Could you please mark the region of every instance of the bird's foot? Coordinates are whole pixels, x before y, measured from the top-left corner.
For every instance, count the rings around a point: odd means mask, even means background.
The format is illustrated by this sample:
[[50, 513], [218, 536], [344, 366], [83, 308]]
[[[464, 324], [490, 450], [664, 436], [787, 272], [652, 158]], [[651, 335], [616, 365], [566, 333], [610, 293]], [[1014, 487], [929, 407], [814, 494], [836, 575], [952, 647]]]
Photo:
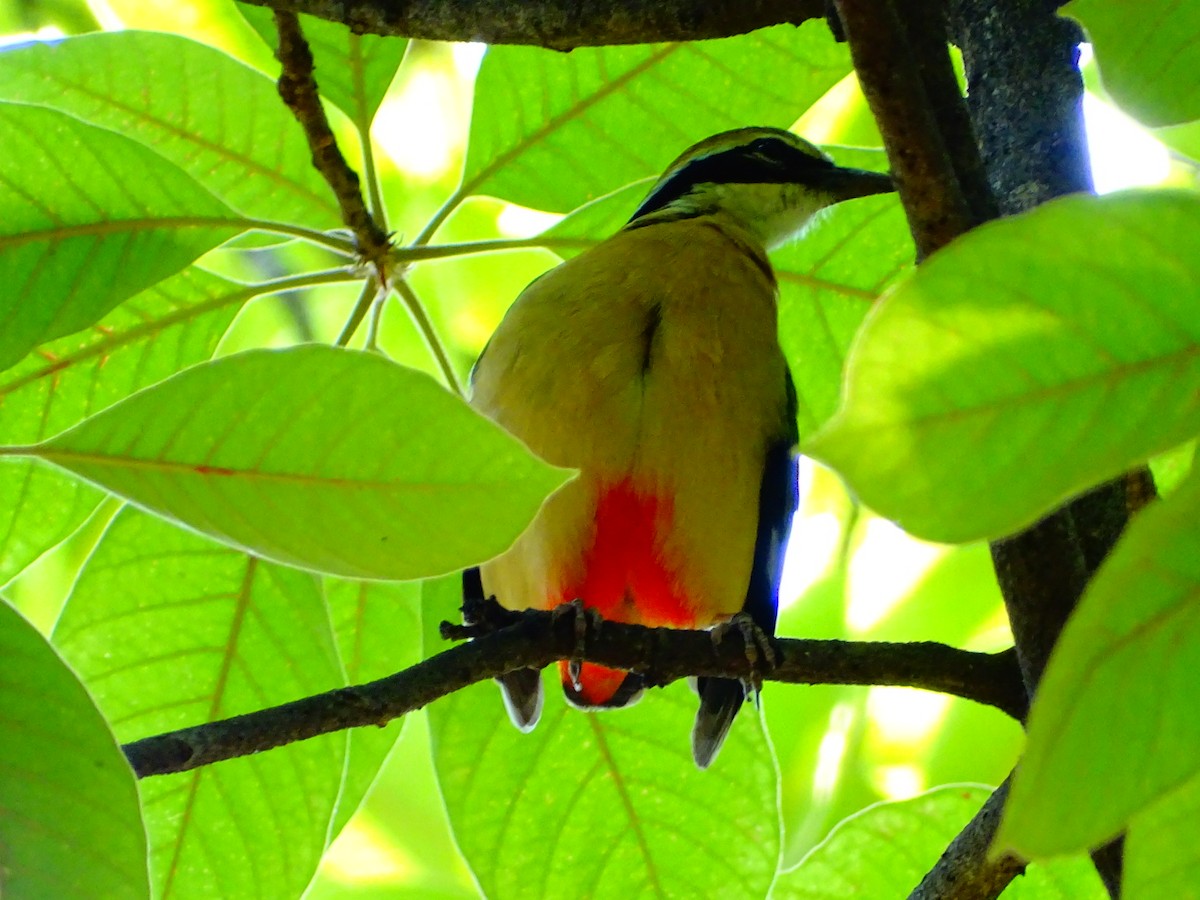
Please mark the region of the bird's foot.
[[572, 615], [575, 638], [574, 651], [568, 662], [568, 673], [574, 688], [580, 691], [580, 680], [585, 653], [585, 642], [589, 624], [597, 631], [603, 621], [598, 612], [585, 606], [581, 599], [577, 598], [553, 608], [552, 615], [555, 621], [568, 613]]
[[743, 680], [747, 698], [761, 690], [764, 672], [773, 670], [778, 663], [777, 656], [771, 644], [771, 637], [746, 612], [739, 612], [729, 619], [714, 626], [710, 632], [714, 647], [718, 647], [730, 633], [736, 631], [741, 635], [744, 645], [746, 658], [750, 667], [749, 677]]

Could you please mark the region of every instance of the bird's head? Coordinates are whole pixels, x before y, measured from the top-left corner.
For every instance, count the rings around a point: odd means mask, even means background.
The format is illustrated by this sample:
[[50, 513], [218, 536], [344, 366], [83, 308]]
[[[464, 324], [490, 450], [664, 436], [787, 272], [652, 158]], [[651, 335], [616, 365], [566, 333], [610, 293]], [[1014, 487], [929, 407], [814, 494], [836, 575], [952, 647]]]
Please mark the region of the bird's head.
[[837, 166], [832, 159], [810, 143], [786, 130], [763, 127], [750, 127], [719, 133], [691, 147], [672, 163], [631, 218], [630, 224], [642, 225], [721, 212], [732, 216], [761, 239], [765, 247], [777, 246], [797, 234], [816, 212], [839, 201], [896, 190], [888, 175]]

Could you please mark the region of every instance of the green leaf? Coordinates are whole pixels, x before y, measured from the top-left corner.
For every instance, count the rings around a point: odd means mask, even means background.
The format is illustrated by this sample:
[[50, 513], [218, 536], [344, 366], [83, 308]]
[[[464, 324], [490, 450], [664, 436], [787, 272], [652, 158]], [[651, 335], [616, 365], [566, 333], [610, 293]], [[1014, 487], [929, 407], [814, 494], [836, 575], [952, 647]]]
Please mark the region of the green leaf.
[[[420, 582], [394, 583], [326, 579], [326, 597], [348, 683], [358, 684], [380, 678], [416, 664], [421, 659]], [[349, 732], [349, 759], [332, 834], [336, 835], [356, 810], [375, 780], [384, 761], [408, 720], [407, 715], [381, 728], [357, 728]]]
[[[407, 40], [397, 37], [353, 33], [346, 25], [300, 14], [300, 25], [312, 51], [315, 67], [314, 74], [320, 94], [339, 107], [365, 135], [405, 55], [408, 44]], [[278, 37], [272, 10], [239, 2], [236, 7], [273, 52], [278, 48]]]
[[780, 287], [780, 337], [797, 391], [799, 431], [802, 437], [810, 435], [835, 412], [842, 381], [842, 372], [852, 339], [881, 292], [911, 265], [914, 252], [902, 207], [892, 197], [873, 197], [837, 205], [821, 215], [800, 238], [772, 253], [771, 259]]
[[196, 258], [244, 228], [232, 211], [184, 172], [137, 142], [46, 108], [0, 103], [0, 132], [6, 135], [5, 151], [0, 156], [0, 285], [0, 369], [6, 368], [38, 344], [89, 326], [125, 299], [183, 268]]
[[982, 226], [932, 257], [877, 305], [851, 351], [842, 408], [804, 450], [837, 469], [866, 504], [919, 537], [953, 543], [1016, 531], [1071, 496], [1195, 435], [1200, 429], [1200, 319], [1195, 315], [1194, 286], [1200, 279], [1200, 195], [1163, 191], [1071, 197], [1049, 203], [1030, 213]]
[[1133, 523], [1094, 579], [1059, 640], [1039, 688], [1028, 723], [1028, 747], [1018, 770], [997, 842], [1032, 858], [1096, 846], [1115, 835], [1140, 811], [1200, 773], [1200, 720], [1195, 713], [1195, 673], [1200, 666], [1200, 477], [1193, 473], [1175, 494], [1143, 512]]
[[[86, 684], [123, 742], [248, 712], [341, 686], [344, 681], [319, 585], [312, 575], [267, 564], [127, 508], [112, 523], [78, 580], [54, 633], [54, 642]], [[156, 897], [296, 897], [311, 878], [324, 848], [345, 761], [346, 735], [330, 735], [185, 773], [143, 780], [141, 790], [151, 848], [151, 877]]]
[[1174, 900], [1198, 900], [1200, 894], [1200, 778], [1194, 778], [1184, 786], [1168, 795], [1134, 817], [1124, 847], [1124, 869], [1122, 879], [1122, 896], [1128, 900], [1153, 900], [1170, 897]]
[[145, 837], [134, 776], [108, 727], [86, 690], [38, 632], [6, 603], [0, 600], [0, 658], [5, 661], [0, 683], [0, 831], [3, 859], [0, 882], [4, 897], [16, 900], [89, 900], [100, 897], [122, 900], [149, 897]]
[[[967, 785], [940, 788], [906, 801], [877, 804], [840, 823], [837, 828], [794, 869], [781, 873], [771, 894], [772, 900], [840, 900], [847, 897], [882, 898], [907, 896], [937, 861], [947, 845], [975, 813], [991, 791]], [[1086, 857], [1032, 866], [1001, 895], [1008, 900], [1105, 900], [1108, 896]]]
[[577, 49], [566, 55], [538, 48], [501, 46], [489, 48], [478, 75], [469, 146], [459, 196], [487, 194], [532, 207], [564, 212], [640, 178], [658, 174], [690, 144], [716, 132], [750, 124], [785, 127], [851, 69], [846, 48], [829, 40], [824, 23], [809, 22], [799, 27], [779, 26], [724, 40]]
[[278, 351], [250, 351], [197, 366], [125, 400], [50, 441], [22, 451], [58, 465], [166, 517], [273, 560], [349, 577], [407, 579], [459, 569], [500, 553], [520, 534], [550, 490], [564, 482], [564, 472], [535, 459], [520, 443], [426, 376], [368, 353], [309, 345]]
[[1200, 62], [1194, 50], [1200, 39], [1200, 6], [1176, 0], [1147, 0], [1136, 4], [1114, 3], [1103, 0], [1074, 0], [1061, 10], [1082, 22], [1094, 47], [1106, 89], [1122, 107], [1145, 124], [1152, 126], [1169, 125], [1200, 118]]
[[1182, 125], [1160, 128], [1153, 131], [1154, 137], [1160, 141], [1166, 146], [1191, 159], [1193, 163], [1200, 160], [1200, 122], [1194, 121]]
[[272, 80], [215, 49], [171, 34], [124, 31], [73, 37], [57, 43], [38, 43], [0, 53], [0, 98], [54, 108], [139, 141], [184, 170], [244, 216], [324, 229], [341, 223], [341, 217], [331, 191], [313, 167], [301, 129], [280, 100]]
[[[691, 758], [689, 735], [698, 701], [682, 682], [648, 693], [634, 708], [588, 714], [566, 706], [555, 674], [545, 679], [547, 694], [542, 720], [532, 733], [522, 734], [510, 724], [496, 686], [482, 683], [440, 700], [428, 709], [434, 756], [447, 809], [460, 847], [489, 900], [517, 898], [678, 896], [682, 897], [763, 898], [775, 874], [779, 849], [777, 772], [757, 711], [748, 704], [739, 716], [719, 757], [708, 771], [697, 770]], [[458, 579], [445, 579], [425, 589], [440, 610], [455, 602]]]
[[0, 584], [8, 582], [52, 547], [73, 533], [97, 507], [104, 497], [102, 493], [57, 470], [53, 470], [29, 460], [0, 458], [0, 536]]
[[[11, 442], [35, 443], [72, 426], [102, 408], [185, 367], [209, 358], [237, 311], [259, 289], [230, 281], [191, 267], [124, 302], [92, 328], [44, 345], [0, 376], [0, 433]], [[82, 523], [103, 497], [92, 487], [26, 458], [0, 461], [0, 563], [0, 583], [5, 582]]]

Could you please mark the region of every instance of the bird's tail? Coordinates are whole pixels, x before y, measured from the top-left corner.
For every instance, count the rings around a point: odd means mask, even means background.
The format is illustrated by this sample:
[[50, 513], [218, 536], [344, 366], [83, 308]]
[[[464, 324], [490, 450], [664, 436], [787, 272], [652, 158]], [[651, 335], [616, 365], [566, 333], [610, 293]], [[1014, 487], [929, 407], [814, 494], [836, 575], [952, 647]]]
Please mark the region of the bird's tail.
[[544, 696], [540, 670], [523, 668], [505, 674], [495, 679], [500, 687], [506, 709], [514, 725], [523, 732], [530, 732], [536, 725], [542, 712]]
[[706, 769], [716, 757], [737, 714], [746, 698], [746, 686], [738, 679], [700, 677], [697, 682], [700, 704], [692, 733], [693, 758], [700, 769]]

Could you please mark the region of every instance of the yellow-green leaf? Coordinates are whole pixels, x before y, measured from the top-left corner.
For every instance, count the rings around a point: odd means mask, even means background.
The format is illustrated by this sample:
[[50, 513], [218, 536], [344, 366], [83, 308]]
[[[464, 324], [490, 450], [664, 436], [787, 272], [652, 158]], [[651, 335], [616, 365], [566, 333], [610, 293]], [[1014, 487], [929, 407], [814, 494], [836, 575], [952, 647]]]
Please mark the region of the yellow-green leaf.
[[347, 577], [403, 579], [439, 574], [487, 559], [505, 550], [530, 520], [550, 490], [563, 483], [566, 474], [533, 457], [523, 445], [423, 374], [368, 353], [310, 344], [281, 351], [251, 351], [199, 365], [132, 396], [47, 442], [19, 451], [53, 463], [161, 515], [269, 559]]
[[79, 680], [28, 622], [0, 599], [0, 657], [4, 661], [0, 684], [0, 881], [0, 894], [14, 900], [86, 900], [99, 897], [127, 900], [149, 897], [145, 835], [133, 773], [100, 713]]
[[1105, 87], [1121, 106], [1147, 125], [1156, 126], [1177, 124], [1200, 117], [1200, 56], [1195, 52], [1200, 39], [1200, 5], [1176, 0], [1141, 0], [1137, 3], [1114, 3], [1109, 0], [1073, 0], [1062, 11], [1081, 21], [1095, 49]]
[[1071, 496], [1195, 435], [1200, 429], [1200, 329], [1196, 286], [1200, 281], [1200, 195], [1186, 192], [1133, 191], [1104, 197], [1076, 196], [1049, 203], [1030, 213], [981, 227], [935, 255], [875, 306], [852, 348], [841, 409], [805, 450], [838, 470], [866, 504], [918, 536], [950, 543], [1001, 536], [1026, 525]]
[[1014, 781], [998, 842], [1032, 858], [1095, 847], [1119, 832], [1140, 812], [1200, 774], [1200, 718], [1196, 714], [1196, 673], [1200, 668], [1200, 478], [1194, 472], [1175, 493], [1137, 517], [1094, 579], [1059, 640], [1038, 691], [1028, 722], [1028, 744]]

